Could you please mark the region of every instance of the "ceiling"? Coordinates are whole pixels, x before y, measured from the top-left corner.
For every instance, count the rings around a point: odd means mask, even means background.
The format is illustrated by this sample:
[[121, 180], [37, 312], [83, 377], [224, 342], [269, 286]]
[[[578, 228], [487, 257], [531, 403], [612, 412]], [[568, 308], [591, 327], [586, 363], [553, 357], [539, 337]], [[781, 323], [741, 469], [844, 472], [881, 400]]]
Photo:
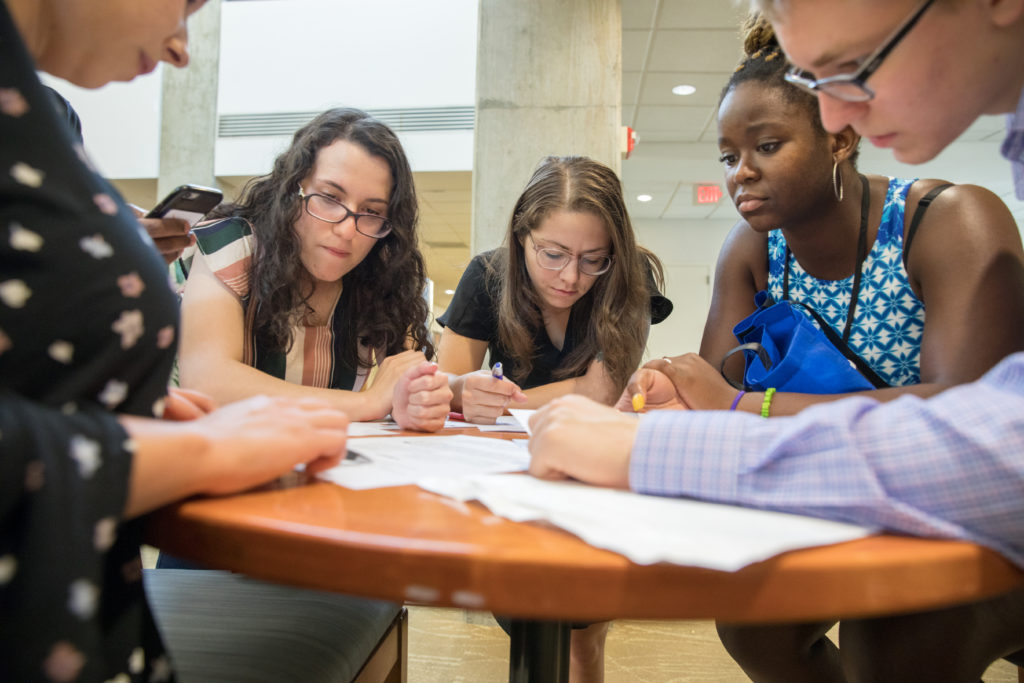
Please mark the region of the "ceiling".
[[[721, 183], [722, 175], [716, 141], [715, 112], [720, 91], [737, 63], [741, 52], [738, 28], [744, 12], [729, 0], [622, 0], [622, 123], [636, 130], [639, 143], [630, 158], [622, 161], [622, 177], [630, 215], [641, 224], [647, 221], [734, 221], [738, 216], [727, 197], [714, 204], [696, 204], [693, 186], [702, 183]], [[443, 312], [470, 256], [471, 172], [416, 173], [416, 184], [421, 203], [422, 247], [434, 288], [435, 309]], [[1020, 224], [1024, 224], [1024, 203], [1013, 198], [1009, 166], [998, 161], [998, 148], [1004, 133], [1004, 117], [983, 117], [932, 163], [912, 168], [895, 162], [888, 151], [862, 145], [860, 166], [863, 171], [910, 177], [935, 177], [984, 185], [1003, 197]], [[219, 178], [228, 197], [245, 182], [246, 178]], [[690, 96], [673, 95], [670, 89], [679, 84], [693, 85], [697, 90]], [[637, 201], [640, 194], [651, 195], [650, 202]], [[151, 184], [141, 203], [154, 193]], [[121, 187], [131, 199], [132, 189]]]

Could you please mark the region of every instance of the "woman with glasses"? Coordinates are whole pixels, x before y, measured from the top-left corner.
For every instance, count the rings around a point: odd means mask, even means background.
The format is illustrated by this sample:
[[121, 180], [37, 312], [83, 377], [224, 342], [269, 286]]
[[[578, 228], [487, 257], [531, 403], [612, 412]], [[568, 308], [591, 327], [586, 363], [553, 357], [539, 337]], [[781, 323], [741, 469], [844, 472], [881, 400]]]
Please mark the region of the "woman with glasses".
[[[437, 321], [444, 327], [437, 356], [441, 369], [453, 377], [453, 407], [472, 422], [492, 424], [511, 401], [531, 409], [559, 396], [576, 392], [611, 405], [642, 358], [650, 324], [662, 321], [671, 311], [671, 302], [656, 292], [663, 284], [660, 260], [637, 243], [624, 202], [619, 179], [611, 169], [586, 157], [550, 157], [543, 159], [516, 202], [503, 247], [475, 257], [464, 272], [448, 309]], [[603, 681], [604, 644], [609, 622], [574, 625], [570, 649], [570, 676], [573, 681]], [[490, 364], [501, 363], [503, 374], [480, 370], [488, 350]], [[509, 622], [498, 619], [507, 632]]]
[[[563, 394], [580, 393], [609, 404], [616, 399], [642, 357], [650, 322], [660, 322], [671, 310], [671, 303], [654, 291], [653, 272], [661, 285], [661, 266], [657, 258], [637, 244], [615, 173], [606, 167], [585, 157], [548, 157], [539, 165], [515, 205], [503, 248], [475, 256], [464, 272], [448, 310], [437, 320], [444, 328], [438, 353], [441, 369], [453, 376], [453, 407], [472, 422], [493, 423], [511, 401], [530, 409]], [[479, 371], [489, 350], [489, 364], [502, 363], [503, 378]]]
[[[719, 142], [728, 188], [741, 216], [722, 250], [700, 355], [672, 361], [692, 372], [679, 392], [687, 407], [730, 409], [759, 413], [769, 403], [771, 416], [793, 414], [812, 404], [844, 397], [836, 394], [739, 393], [717, 373], [718, 363], [737, 342], [732, 327], [754, 310], [754, 293], [767, 289], [774, 300], [791, 299], [814, 308], [845, 341], [891, 387], [862, 393], [884, 401], [910, 393], [927, 397], [949, 386], [975, 380], [1004, 357], [1024, 347], [1024, 255], [1013, 219], [998, 197], [979, 187], [953, 186], [936, 195], [914, 231], [912, 216], [929, 192], [942, 182], [859, 175], [855, 166], [859, 137], [849, 128], [832, 135], [823, 130], [814, 96], [795, 86], [769, 24], [759, 19], [749, 22], [745, 47], [748, 55], [725, 88], [719, 110]], [[844, 681], [838, 648], [825, 636], [833, 622], [778, 626], [717, 625], [725, 647], [753, 681]], [[880, 671], [890, 653], [880, 647], [872, 671]], [[931, 632], [925, 618], [915, 624], [915, 638]], [[738, 380], [743, 376], [741, 363], [725, 370]], [[873, 626], [863, 620], [856, 626], [869, 635]]]
[[203, 390], [222, 402], [257, 394], [318, 397], [345, 411], [352, 421], [374, 420], [391, 414], [402, 427], [430, 432], [443, 426], [451, 396], [446, 377], [425, 357], [434, 351], [427, 329], [424, 263], [417, 244], [417, 204], [411, 171], [399, 140], [387, 126], [355, 109], [332, 109], [320, 115], [297, 132], [289, 149], [278, 157], [270, 174], [249, 182], [239, 202], [217, 211], [220, 219], [195, 229], [198, 249], [190, 265], [182, 300], [183, 331], [179, 362], [182, 386]]
[[[793, 85], [770, 25], [760, 19], [749, 22], [746, 43], [747, 56], [724, 89], [719, 108], [719, 145], [728, 190], [741, 217], [727, 238], [720, 255], [700, 354], [672, 360], [685, 375], [670, 393], [692, 409], [730, 409], [774, 416], [795, 414], [809, 405], [838, 399], [850, 394], [738, 391], [718, 373], [726, 354], [739, 344], [732, 328], [756, 310], [755, 293], [766, 289], [773, 301], [790, 300], [811, 307], [875, 374], [881, 388], [865, 394], [879, 400], [892, 400], [908, 393], [927, 397], [954, 385], [976, 380], [1004, 357], [1024, 347], [1018, 331], [1024, 323], [1024, 253], [1012, 215], [995, 195], [981, 187], [859, 174], [855, 165], [860, 137], [850, 128], [831, 135], [822, 128], [815, 96]], [[737, 383], [743, 379], [743, 356], [735, 353], [724, 364], [724, 373]], [[660, 406], [657, 396], [649, 396], [648, 405]]]

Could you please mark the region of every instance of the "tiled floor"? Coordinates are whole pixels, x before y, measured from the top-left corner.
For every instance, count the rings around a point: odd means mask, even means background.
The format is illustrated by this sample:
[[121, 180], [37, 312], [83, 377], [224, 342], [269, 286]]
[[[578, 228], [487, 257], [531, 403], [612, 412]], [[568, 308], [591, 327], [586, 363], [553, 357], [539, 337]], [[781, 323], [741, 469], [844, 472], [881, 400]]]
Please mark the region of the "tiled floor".
[[[606, 682], [611, 683], [740, 683], [748, 680], [722, 649], [711, 621], [649, 621], [621, 620], [613, 623], [606, 645]], [[508, 680], [508, 638], [488, 614], [469, 613], [454, 609], [410, 607], [408, 683], [472, 683]], [[984, 679], [985, 683], [1018, 683], [1016, 669], [1007, 662], [999, 662], [989, 669]]]

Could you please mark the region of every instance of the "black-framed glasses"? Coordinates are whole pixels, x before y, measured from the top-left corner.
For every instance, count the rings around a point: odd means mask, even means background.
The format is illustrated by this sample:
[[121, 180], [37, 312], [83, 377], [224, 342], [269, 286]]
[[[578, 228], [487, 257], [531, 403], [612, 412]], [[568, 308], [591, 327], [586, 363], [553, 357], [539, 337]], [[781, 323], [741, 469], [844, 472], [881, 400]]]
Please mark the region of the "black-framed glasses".
[[932, 4], [935, 0], [924, 0], [910, 16], [864, 61], [863, 65], [851, 74], [841, 74], [816, 80], [813, 75], [794, 66], [785, 75], [785, 80], [813, 94], [824, 93], [837, 99], [850, 102], [865, 102], [874, 98], [876, 93], [867, 86], [866, 82], [877, 70], [888, 55], [916, 24], [926, 9]]
[[316, 193], [306, 194], [300, 186], [298, 194], [308, 215], [323, 221], [336, 224], [343, 222], [350, 216], [354, 219], [356, 231], [363, 235], [378, 239], [385, 237], [392, 229], [392, 225], [386, 217], [376, 214], [354, 212], [340, 202], [328, 196]]
[[[574, 259], [573, 254], [556, 248], [539, 246], [530, 233], [530, 237], [535, 252], [538, 265], [542, 268], [554, 271], [561, 271]], [[601, 275], [610, 269], [613, 258], [609, 255], [594, 255], [584, 254], [577, 257], [578, 268], [581, 273], [592, 276]]]

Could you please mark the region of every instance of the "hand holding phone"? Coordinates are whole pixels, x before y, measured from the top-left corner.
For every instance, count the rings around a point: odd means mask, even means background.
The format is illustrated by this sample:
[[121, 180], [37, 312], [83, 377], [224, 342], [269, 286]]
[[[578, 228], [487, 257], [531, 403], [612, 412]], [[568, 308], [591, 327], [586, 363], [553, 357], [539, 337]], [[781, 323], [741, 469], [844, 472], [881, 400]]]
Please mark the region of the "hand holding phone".
[[191, 227], [200, 220], [222, 200], [221, 190], [195, 185], [183, 185], [174, 190], [151, 210], [143, 215], [139, 210], [140, 222], [153, 240], [167, 264], [173, 263], [181, 254], [184, 249], [193, 243], [194, 238], [190, 231]]
[[222, 201], [222, 194], [219, 189], [189, 184], [180, 186], [170, 193], [145, 215], [146, 218], [180, 218], [186, 220], [191, 227]]

